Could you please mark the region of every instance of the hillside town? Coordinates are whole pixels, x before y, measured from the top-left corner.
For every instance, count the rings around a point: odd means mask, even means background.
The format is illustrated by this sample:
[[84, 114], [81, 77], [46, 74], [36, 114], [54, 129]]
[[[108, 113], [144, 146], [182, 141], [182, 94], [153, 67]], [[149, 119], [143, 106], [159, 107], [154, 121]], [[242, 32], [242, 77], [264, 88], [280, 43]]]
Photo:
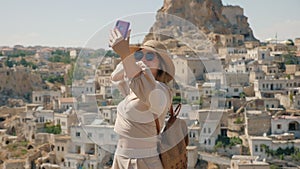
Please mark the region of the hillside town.
[[[235, 6], [224, 6], [222, 16], [228, 20], [232, 25], [245, 25], [240, 27], [236, 26], [235, 32], [204, 31], [216, 52], [216, 57], [206, 57], [198, 56], [196, 52], [189, 49], [177, 40], [166, 40], [164, 36], [147, 35], [148, 39], [155, 38], [162, 41], [169, 47], [176, 71], [176, 79], [170, 84], [173, 88], [173, 104], [183, 104], [179, 117], [185, 120], [188, 127], [189, 146], [187, 147], [189, 168], [255, 169], [284, 168], [300, 168], [300, 38], [281, 40], [275, 38], [264, 42], [257, 40], [248, 29], [247, 19], [243, 14], [243, 9]], [[105, 49], [76, 48], [16, 45], [12, 47], [6, 46], [0, 46], [0, 168], [7, 169], [91, 169], [110, 168], [112, 163], [119, 136], [114, 131], [114, 126], [117, 114], [117, 106], [123, 97], [120, 92], [110, 79], [111, 74], [121, 60], [113, 51]], [[166, 3], [162, 11], [169, 11]], [[154, 27], [161, 26], [156, 23]]]

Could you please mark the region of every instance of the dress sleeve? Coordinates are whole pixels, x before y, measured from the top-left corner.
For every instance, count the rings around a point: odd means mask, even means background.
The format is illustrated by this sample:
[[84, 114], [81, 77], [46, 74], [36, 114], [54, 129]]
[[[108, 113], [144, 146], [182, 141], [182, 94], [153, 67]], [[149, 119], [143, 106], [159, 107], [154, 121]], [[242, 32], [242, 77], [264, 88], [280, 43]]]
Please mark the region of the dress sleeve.
[[164, 84], [158, 81], [156, 81], [150, 69], [141, 61], [140, 61], [136, 63], [141, 68], [141, 72], [138, 75], [133, 78], [129, 80], [129, 86], [130, 88], [135, 94], [139, 99], [141, 101], [148, 105], [151, 111], [152, 110], [154, 114], [155, 113], [160, 114], [162, 110], [163, 111], [165, 111], [167, 107], [168, 108], [171, 103], [171, 92], [169, 88]]
[[128, 79], [126, 78], [126, 74], [124, 70], [124, 68], [122, 63], [119, 63], [114, 71], [112, 72], [111, 77], [111, 81], [113, 85], [116, 85], [122, 94], [124, 96], [128, 95], [130, 91], [128, 83]]

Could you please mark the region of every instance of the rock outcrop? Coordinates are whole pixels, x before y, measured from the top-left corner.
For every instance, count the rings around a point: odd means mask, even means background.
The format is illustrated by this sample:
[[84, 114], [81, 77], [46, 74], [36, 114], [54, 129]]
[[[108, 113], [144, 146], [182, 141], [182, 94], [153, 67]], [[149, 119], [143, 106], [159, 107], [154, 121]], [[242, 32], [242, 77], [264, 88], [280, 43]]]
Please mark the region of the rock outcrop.
[[[22, 99], [29, 102], [30, 96], [33, 90], [42, 90], [42, 89], [44, 85], [40, 75], [36, 73], [33, 72], [28, 68], [20, 66], [15, 66], [17, 67], [9, 68], [0, 68], [0, 106], [6, 105], [11, 97], [11, 99]], [[22, 106], [23, 104], [22, 102], [15, 100], [10, 100], [10, 104], [13, 106]]]
[[[153, 39], [157, 39], [161, 41], [170, 48], [177, 48], [178, 52], [188, 54], [186, 49], [181, 49], [182, 45], [179, 37], [183, 36], [192, 35], [191, 40], [199, 39], [199, 37], [194, 37], [195, 33], [201, 36], [202, 42], [204, 38], [202, 34], [206, 35], [206, 39], [209, 39], [213, 43], [214, 47], [238, 46], [242, 46], [244, 41], [257, 41], [250, 27], [246, 16], [244, 16], [242, 7], [236, 6], [223, 6], [222, 1], [220, 0], [164, 0], [164, 4], [162, 8], [157, 11], [156, 21], [150, 30], [150, 33], [146, 36], [144, 40]], [[233, 43], [220, 43], [222, 39], [221, 35], [228, 36], [232, 39]], [[199, 49], [204, 49], [203, 45]], [[170, 15], [166, 17], [161, 15]], [[168, 32], [167, 35], [163, 33]], [[199, 46], [194, 48], [199, 48]]]

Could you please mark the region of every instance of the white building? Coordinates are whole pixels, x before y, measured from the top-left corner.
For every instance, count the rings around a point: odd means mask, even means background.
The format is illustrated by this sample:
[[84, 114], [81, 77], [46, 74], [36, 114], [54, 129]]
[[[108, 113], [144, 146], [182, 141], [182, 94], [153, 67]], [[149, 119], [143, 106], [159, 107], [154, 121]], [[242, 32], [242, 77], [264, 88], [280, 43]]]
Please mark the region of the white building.
[[[109, 154], [114, 154], [118, 139], [118, 135], [114, 131], [114, 127], [100, 121], [95, 120], [95, 122], [90, 125], [74, 127], [71, 128], [71, 134], [72, 146], [69, 153], [65, 157], [65, 166], [71, 168], [82, 167], [96, 169], [100, 168], [104, 168], [105, 160], [112, 160], [112, 158], [108, 159], [104, 158]], [[112, 157], [112, 155], [109, 156]]]
[[75, 59], [77, 56], [77, 51], [76, 50], [72, 50], [71, 49], [70, 54], [71, 59]]
[[41, 123], [52, 122], [54, 121], [54, 111], [52, 110], [38, 110], [34, 112], [33, 111], [33, 116], [37, 119], [37, 123]]
[[103, 119], [109, 123], [110, 124], [114, 124], [116, 120], [117, 114], [117, 106], [103, 106], [99, 107], [99, 114], [101, 118], [102, 119]]
[[232, 85], [230, 85], [227, 89], [227, 91], [226, 96], [231, 97], [240, 97], [240, 95], [243, 91], [243, 86], [239, 84], [234, 85], [233, 83]]
[[78, 108], [78, 104], [76, 99], [73, 97], [69, 97], [67, 98], [60, 98], [56, 100], [58, 101], [55, 101], [54, 107], [58, 109], [67, 110], [72, 107], [73, 109], [77, 109]]
[[61, 126], [61, 130], [62, 130], [61, 134], [70, 134], [70, 127], [73, 126], [77, 125], [78, 124], [78, 120], [76, 115], [75, 112], [72, 112], [72, 107], [70, 110], [69, 108], [66, 112], [60, 113], [55, 113], [54, 116], [54, 123], [55, 125], [59, 125]]
[[75, 83], [77, 84], [73, 84], [72, 89], [72, 94], [75, 98], [76, 97], [86, 94], [95, 94], [96, 90], [95, 85], [95, 79], [90, 79], [82, 83], [80, 82]]
[[280, 139], [273, 139], [269, 137], [265, 136], [252, 136], [250, 137], [249, 138], [249, 144], [250, 152], [251, 156], [259, 156], [259, 158], [260, 160], [268, 158], [267, 149], [275, 151], [280, 148], [282, 149], [295, 147], [299, 147], [300, 145], [300, 140], [298, 139], [294, 140]]
[[200, 91], [202, 88], [201, 94], [202, 92], [203, 96], [208, 96], [206, 97], [212, 96], [214, 95], [217, 88], [216, 83], [212, 82], [206, 82], [200, 87]]
[[274, 59], [275, 58], [270, 55], [270, 50], [267, 48], [263, 48], [259, 47], [257, 48], [248, 50], [247, 53], [246, 58], [251, 59], [253, 59], [259, 61], [259, 63], [268, 63]]
[[295, 138], [300, 138], [300, 117], [296, 116], [281, 116], [277, 117], [273, 117], [271, 120], [271, 126], [272, 124], [271, 130], [272, 134], [280, 134], [289, 133], [293, 133]]
[[249, 73], [239, 73], [225, 72], [227, 73], [219, 72], [214, 72], [210, 73], [206, 73], [205, 75], [205, 79], [209, 81], [216, 81], [220, 80], [220, 83], [222, 87], [231, 85], [232, 84], [239, 84], [245, 86], [245, 85], [249, 85]]
[[196, 87], [190, 86], [185, 86], [187, 87], [183, 87], [180, 89], [182, 93], [183, 99], [184, 97], [187, 101], [187, 103], [193, 103], [191, 104], [198, 102], [200, 100], [201, 94], [199, 91], [200, 90]]
[[274, 95], [276, 93], [283, 92], [288, 95], [288, 91], [287, 90], [293, 89], [299, 87], [300, 87], [300, 83], [299, 79], [285, 79], [281, 78], [283, 79], [264, 79], [254, 80], [254, 87], [255, 95], [258, 97], [263, 97], [264, 92], [265, 93]]
[[200, 148], [202, 148], [208, 150], [213, 150], [215, 145], [215, 143], [219, 135], [226, 136], [227, 134], [227, 130], [226, 126], [228, 126], [227, 123], [227, 117], [228, 113], [233, 110], [221, 110], [214, 109], [216, 110], [212, 110], [206, 109], [208, 110], [198, 110], [199, 116], [199, 126], [201, 130], [199, 140]]
[[248, 68], [247, 64], [251, 61], [250, 60], [240, 59], [235, 61], [230, 62], [226, 71], [228, 72], [239, 73], [247, 73], [249, 71]]

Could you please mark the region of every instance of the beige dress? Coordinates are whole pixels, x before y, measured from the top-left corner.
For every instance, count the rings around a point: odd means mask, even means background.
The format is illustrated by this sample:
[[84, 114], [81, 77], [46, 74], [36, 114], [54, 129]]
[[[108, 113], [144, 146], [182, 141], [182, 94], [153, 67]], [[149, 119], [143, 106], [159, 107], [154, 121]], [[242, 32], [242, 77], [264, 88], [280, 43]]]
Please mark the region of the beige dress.
[[127, 169], [131, 168], [136, 169], [161, 169], [163, 168], [159, 159], [157, 149], [157, 143], [158, 139], [153, 113], [158, 117], [161, 126], [163, 126], [165, 117], [171, 102], [172, 95], [168, 86], [163, 83], [156, 81], [148, 67], [141, 61], [137, 63], [141, 71], [132, 79], [128, 79], [121, 63], [117, 66], [116, 70], [112, 74], [112, 82], [117, 85], [119, 89], [125, 97], [123, 101], [118, 104], [117, 111], [117, 116], [114, 131], [119, 134], [120, 138], [117, 147], [113, 163], [113, 169]]

